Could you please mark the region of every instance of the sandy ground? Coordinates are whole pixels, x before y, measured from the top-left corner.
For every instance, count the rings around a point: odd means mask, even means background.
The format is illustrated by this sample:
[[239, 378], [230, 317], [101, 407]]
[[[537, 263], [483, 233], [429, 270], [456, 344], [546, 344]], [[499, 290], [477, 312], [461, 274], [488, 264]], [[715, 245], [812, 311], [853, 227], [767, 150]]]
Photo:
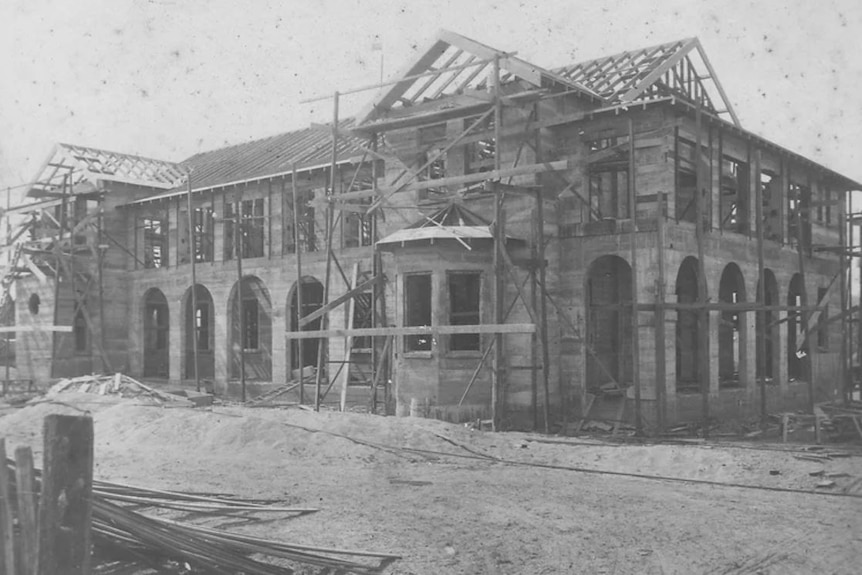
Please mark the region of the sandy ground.
[[[517, 433], [484, 433], [433, 420], [219, 406], [210, 409], [166, 408], [108, 397], [70, 393], [20, 409], [0, 410], [0, 434], [12, 446], [26, 443], [40, 449], [42, 417], [48, 413], [91, 411], [96, 424], [96, 477], [141, 486], [233, 494], [321, 508], [316, 514], [237, 528], [264, 537], [302, 543], [398, 553], [404, 557], [386, 570], [390, 574], [546, 574], [569, 573], [628, 574], [712, 573], [717, 574], [862, 573], [862, 449], [848, 449], [854, 456], [823, 462], [799, 460], [803, 447], [755, 445], [629, 445]], [[699, 480], [720, 484], [690, 483], [621, 475], [625, 473]], [[815, 488], [824, 478], [809, 475], [822, 469], [837, 484], [831, 489]], [[798, 490], [787, 492], [731, 486], [727, 483]]]

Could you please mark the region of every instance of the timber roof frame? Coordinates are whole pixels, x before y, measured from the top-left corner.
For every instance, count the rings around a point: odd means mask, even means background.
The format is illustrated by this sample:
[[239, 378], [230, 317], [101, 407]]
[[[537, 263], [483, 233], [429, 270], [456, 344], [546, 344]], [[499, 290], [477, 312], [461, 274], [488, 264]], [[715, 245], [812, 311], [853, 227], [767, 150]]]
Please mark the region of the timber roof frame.
[[424, 100], [435, 100], [454, 85], [454, 93], [462, 93], [471, 86], [477, 89], [485, 89], [490, 79], [481, 75], [490, 69], [495, 61], [499, 62], [502, 84], [519, 78], [538, 88], [545, 88], [555, 85], [600, 102], [605, 101], [598, 93], [559, 74], [516, 57], [513, 53], [503, 51], [442, 28], [437, 34], [435, 40], [421, 56], [400, 71], [395, 77], [402, 80], [386, 85], [363, 110], [357, 114], [356, 129], [361, 130], [373, 129], [373, 122], [399, 103], [408, 108]]
[[172, 189], [185, 177], [185, 171], [176, 163], [150, 158], [77, 145], [58, 143], [54, 147], [26, 192], [29, 197], [52, 197], [65, 193], [71, 193], [74, 187], [87, 181], [95, 186], [99, 180], [125, 183], [159, 189]]
[[[660, 44], [637, 50], [624, 52], [559, 68], [554, 71], [566, 78], [583, 85], [598, 93], [610, 104], [623, 104], [649, 100], [670, 95], [699, 104], [706, 110], [717, 115], [728, 115], [737, 127], [742, 126], [698, 38], [692, 37], [681, 40]], [[703, 66], [707, 74], [701, 75], [698, 66]], [[724, 107], [719, 110], [717, 103]]]

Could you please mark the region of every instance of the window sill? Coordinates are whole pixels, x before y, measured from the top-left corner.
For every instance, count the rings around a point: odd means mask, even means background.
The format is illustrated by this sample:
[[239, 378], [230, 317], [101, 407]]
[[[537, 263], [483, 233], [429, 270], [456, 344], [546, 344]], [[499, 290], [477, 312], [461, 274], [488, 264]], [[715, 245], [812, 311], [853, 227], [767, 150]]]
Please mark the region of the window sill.
[[468, 359], [481, 358], [482, 354], [481, 350], [451, 350], [445, 353], [445, 357], [455, 359], [464, 358]]
[[405, 359], [430, 359], [434, 356], [432, 351], [406, 351], [402, 354]]

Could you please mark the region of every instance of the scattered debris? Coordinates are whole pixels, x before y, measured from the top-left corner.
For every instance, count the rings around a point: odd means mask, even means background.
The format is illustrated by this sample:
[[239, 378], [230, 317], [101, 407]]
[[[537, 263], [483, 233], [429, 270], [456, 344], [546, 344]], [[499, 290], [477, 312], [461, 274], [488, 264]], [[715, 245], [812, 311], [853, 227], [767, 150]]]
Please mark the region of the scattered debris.
[[112, 375], [91, 375], [62, 379], [51, 387], [45, 395], [50, 396], [65, 392], [79, 392], [103, 395], [114, 395], [124, 397], [147, 397], [155, 400], [160, 403], [170, 403], [178, 406], [183, 405], [194, 406], [196, 403], [183, 396], [158, 390], [146, 385], [135, 379], [118, 372]]

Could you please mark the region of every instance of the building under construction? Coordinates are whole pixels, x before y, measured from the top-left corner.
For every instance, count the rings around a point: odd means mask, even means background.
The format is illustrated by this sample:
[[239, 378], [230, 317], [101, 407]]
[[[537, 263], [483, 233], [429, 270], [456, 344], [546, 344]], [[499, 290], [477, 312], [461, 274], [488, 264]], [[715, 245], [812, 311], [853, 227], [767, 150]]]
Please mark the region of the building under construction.
[[273, 392], [303, 404], [367, 405], [373, 411], [436, 417], [457, 421], [491, 419], [497, 428], [554, 428], [592, 415], [653, 428], [698, 418], [742, 418], [839, 399], [850, 391], [856, 310], [849, 299], [849, 267], [853, 256], [847, 196], [862, 185], [742, 128], [700, 43], [692, 38], [549, 70], [452, 32], [442, 31], [417, 60], [408, 63], [354, 118], [340, 118], [337, 92], [332, 123], [204, 153], [176, 163], [64, 144], [56, 147], [28, 190], [29, 202], [6, 211], [10, 266], [4, 281], [7, 324], [12, 326], [18, 377], [38, 381], [102, 371], [211, 387], [215, 393], [245, 399]]

